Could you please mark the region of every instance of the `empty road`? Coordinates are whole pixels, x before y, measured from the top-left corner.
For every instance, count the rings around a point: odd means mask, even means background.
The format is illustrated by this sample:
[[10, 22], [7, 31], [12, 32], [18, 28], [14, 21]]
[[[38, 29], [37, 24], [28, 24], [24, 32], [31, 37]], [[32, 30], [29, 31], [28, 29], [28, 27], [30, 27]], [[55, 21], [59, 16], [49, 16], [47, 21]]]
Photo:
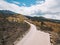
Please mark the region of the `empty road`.
[[49, 34], [41, 31], [37, 30], [36, 26], [26, 21], [24, 22], [26, 22], [31, 26], [28, 33], [22, 38], [23, 39], [19, 41], [14, 45], [51, 45], [50, 41], [50, 37]]

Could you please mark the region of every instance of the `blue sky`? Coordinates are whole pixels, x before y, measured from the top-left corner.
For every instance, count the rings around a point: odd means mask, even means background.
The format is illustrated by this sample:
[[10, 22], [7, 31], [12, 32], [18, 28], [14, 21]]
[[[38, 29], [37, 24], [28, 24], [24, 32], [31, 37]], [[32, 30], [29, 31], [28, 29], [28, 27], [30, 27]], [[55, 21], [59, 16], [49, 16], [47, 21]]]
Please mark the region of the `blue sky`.
[[17, 5], [22, 6], [28, 6], [28, 7], [32, 5], [34, 5], [38, 2], [35, 1], [46, 1], [44, 0], [5, 0], [10, 3], [14, 3], [18, 2]]

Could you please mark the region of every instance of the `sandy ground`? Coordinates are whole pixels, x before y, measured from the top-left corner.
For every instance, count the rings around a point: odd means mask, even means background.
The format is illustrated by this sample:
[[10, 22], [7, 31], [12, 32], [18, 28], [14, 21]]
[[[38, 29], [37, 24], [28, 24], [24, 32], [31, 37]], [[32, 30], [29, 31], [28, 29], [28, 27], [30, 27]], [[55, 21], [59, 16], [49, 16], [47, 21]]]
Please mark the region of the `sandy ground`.
[[36, 29], [36, 26], [26, 21], [24, 22], [26, 22], [31, 26], [29, 30], [31, 30], [21, 39], [23, 40], [21, 40], [14, 44], [17, 45], [51, 45], [50, 41], [50, 37], [48, 33], [43, 32]]

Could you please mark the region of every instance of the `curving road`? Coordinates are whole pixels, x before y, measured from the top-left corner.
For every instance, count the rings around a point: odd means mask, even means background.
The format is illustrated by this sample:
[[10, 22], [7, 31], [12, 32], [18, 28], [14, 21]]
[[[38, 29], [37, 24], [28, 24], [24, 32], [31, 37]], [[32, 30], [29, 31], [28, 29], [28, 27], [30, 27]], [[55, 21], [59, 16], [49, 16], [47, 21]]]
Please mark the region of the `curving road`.
[[37, 30], [36, 26], [26, 21], [25, 22], [27, 23], [31, 26], [29, 30], [30, 30], [21, 41], [19, 41], [14, 45], [51, 45], [50, 42], [50, 38], [49, 34], [44, 32], [40, 31]]

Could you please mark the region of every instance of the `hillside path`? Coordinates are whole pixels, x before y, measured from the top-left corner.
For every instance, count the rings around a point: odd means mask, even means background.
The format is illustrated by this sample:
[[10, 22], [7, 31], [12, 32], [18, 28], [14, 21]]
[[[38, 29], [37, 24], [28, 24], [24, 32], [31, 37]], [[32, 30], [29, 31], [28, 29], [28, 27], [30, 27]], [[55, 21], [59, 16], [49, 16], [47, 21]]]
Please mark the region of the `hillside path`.
[[23, 37], [21, 41], [19, 41], [14, 45], [51, 45], [50, 40], [50, 35], [47, 33], [37, 30], [36, 26], [26, 21], [25, 22], [27, 23], [31, 26], [28, 33]]

